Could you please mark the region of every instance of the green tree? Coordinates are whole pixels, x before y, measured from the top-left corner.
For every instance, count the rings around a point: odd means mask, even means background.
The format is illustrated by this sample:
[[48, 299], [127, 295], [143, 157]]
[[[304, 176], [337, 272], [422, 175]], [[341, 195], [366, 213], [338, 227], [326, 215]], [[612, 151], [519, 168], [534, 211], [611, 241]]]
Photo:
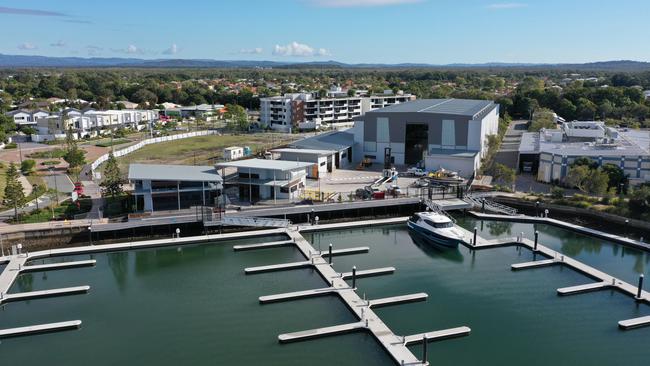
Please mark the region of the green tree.
[[126, 183], [122, 176], [117, 160], [112, 153], [110, 153], [106, 165], [104, 172], [104, 178], [100, 185], [102, 188], [102, 196], [109, 196], [114, 198], [123, 194], [123, 190], [122, 185]]
[[627, 187], [629, 182], [629, 175], [625, 174], [623, 169], [616, 165], [611, 163], [607, 163], [602, 166], [602, 170], [608, 175], [608, 188], [615, 188], [619, 194], [627, 191]]
[[36, 165], [36, 161], [32, 159], [27, 159], [22, 161], [20, 169], [22, 173], [22, 174], [27, 175], [31, 174], [33, 171]]
[[585, 184], [585, 188], [587, 189], [587, 192], [593, 195], [601, 196], [607, 193], [609, 178], [608, 174], [600, 168], [590, 170], [590, 175]]
[[224, 116], [227, 121], [229, 128], [233, 130], [247, 131], [250, 125], [246, 111], [242, 106], [235, 104], [226, 104], [226, 112]]
[[650, 187], [646, 186], [642, 186], [634, 190], [631, 195], [628, 202], [628, 207], [630, 212], [633, 216], [646, 219], [650, 218]]
[[68, 171], [75, 177], [75, 181], [79, 181], [79, 175], [81, 168], [85, 163], [85, 152], [79, 148], [76, 141], [74, 137], [72, 126], [70, 126], [67, 131], [66, 138], [66, 149], [65, 153], [63, 157], [65, 161], [69, 164]]
[[557, 127], [554, 117], [554, 113], [551, 109], [541, 108], [534, 111], [533, 119], [529, 127], [529, 132], [535, 132], [539, 131], [543, 128], [548, 129], [553, 129]]
[[496, 163], [494, 167], [494, 171], [493, 176], [495, 180], [501, 183], [510, 187], [514, 183], [516, 174], [514, 169], [510, 168], [503, 164]]
[[582, 165], [579, 165], [571, 167], [565, 179], [565, 183], [570, 187], [574, 187], [578, 188], [581, 192], [587, 192], [587, 188], [586, 183], [590, 176], [591, 172], [588, 166]]
[[4, 191], [4, 205], [15, 208], [14, 209], [16, 221], [18, 218], [18, 208], [24, 207], [25, 201], [25, 197], [22, 185], [19, 180], [19, 173], [15, 164], [12, 162], [9, 167], [6, 173], [6, 183]]
[[584, 156], [576, 158], [570, 165], [571, 167], [580, 166], [585, 166], [589, 168], [590, 169], [595, 169], [598, 167], [598, 163], [590, 158], [585, 156]]

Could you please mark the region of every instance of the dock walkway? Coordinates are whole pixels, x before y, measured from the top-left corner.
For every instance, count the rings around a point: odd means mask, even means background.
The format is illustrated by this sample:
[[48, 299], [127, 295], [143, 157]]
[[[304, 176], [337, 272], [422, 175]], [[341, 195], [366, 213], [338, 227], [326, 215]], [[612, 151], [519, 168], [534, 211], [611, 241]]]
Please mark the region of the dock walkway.
[[[403, 342], [404, 337], [396, 335], [369, 306], [369, 302], [359, 297], [355, 290], [336, 272], [322, 256], [317, 256], [314, 260], [314, 266], [320, 273], [323, 278], [331, 279], [331, 286], [361, 322], [340, 326], [330, 327], [318, 330], [286, 334], [279, 338], [279, 342], [286, 342], [288, 337], [310, 337], [306, 335], [318, 336], [326, 334], [335, 334], [345, 331], [359, 331], [364, 330], [371, 333], [398, 364], [419, 365], [423, 364], [406, 346]], [[315, 250], [308, 241], [296, 230], [288, 230], [287, 232], [292, 238], [301, 252], [307, 257]], [[385, 300], [387, 304], [390, 300]]]
[[645, 250], [650, 250], [650, 244], [640, 241], [608, 233], [574, 224], [546, 217], [538, 217], [525, 215], [509, 216], [511, 215], [489, 214], [472, 211], [468, 211], [469, 214], [479, 219], [508, 221], [528, 223], [533, 223], [546, 224], [585, 234], [629, 246]]

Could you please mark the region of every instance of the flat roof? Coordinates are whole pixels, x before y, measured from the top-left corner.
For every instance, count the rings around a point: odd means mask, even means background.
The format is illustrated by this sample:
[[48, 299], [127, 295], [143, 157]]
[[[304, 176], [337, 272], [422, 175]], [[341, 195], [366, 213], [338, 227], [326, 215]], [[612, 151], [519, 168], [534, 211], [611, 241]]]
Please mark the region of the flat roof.
[[457, 115], [470, 117], [485, 114], [498, 106], [493, 101], [487, 100], [457, 99], [449, 98], [451, 99], [420, 99], [406, 102], [367, 112], [369, 113], [427, 113], [440, 114]]
[[288, 148], [281, 148], [277, 149], [272, 149], [271, 152], [282, 153], [296, 153], [301, 154], [312, 155], [325, 156], [334, 154], [337, 151], [333, 150], [326, 150], [310, 149]]
[[216, 168], [228, 167], [258, 169], [282, 171], [289, 171], [298, 169], [302, 169], [314, 165], [314, 163], [267, 159], [249, 159], [230, 162], [225, 162], [216, 164]]
[[223, 181], [217, 170], [212, 166], [201, 166], [149, 164], [139, 164], [130, 164], [128, 178], [130, 180], [151, 180], [174, 181], [190, 181], [217, 182], [221, 183]]
[[344, 131], [330, 131], [328, 132], [305, 138], [291, 143], [290, 146], [294, 148], [304, 149], [325, 150], [331, 150], [340, 151], [348, 148], [354, 145], [354, 134]]
[[650, 156], [650, 133], [647, 131], [633, 131], [635, 130], [624, 131], [618, 130], [619, 138], [615, 139], [613, 144], [599, 144], [594, 141], [564, 141], [560, 142], [544, 141], [539, 137], [539, 133], [524, 133], [520, 144], [519, 153], [549, 153], [558, 155], [575, 156], [590, 156], [594, 157], [601, 156], [605, 157], [636, 156]]

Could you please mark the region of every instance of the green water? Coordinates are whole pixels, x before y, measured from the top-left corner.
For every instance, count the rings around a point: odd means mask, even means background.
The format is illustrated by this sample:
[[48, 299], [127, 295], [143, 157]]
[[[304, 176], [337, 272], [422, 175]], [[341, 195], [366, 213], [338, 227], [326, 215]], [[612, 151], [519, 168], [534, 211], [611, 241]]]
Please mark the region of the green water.
[[515, 237], [523, 232], [525, 237], [533, 240], [535, 230], [539, 231], [539, 243], [596, 268], [633, 284], [637, 283], [639, 274], [650, 275], [650, 253], [641, 250], [623, 246], [597, 238], [562, 229], [555, 226], [497, 221], [482, 221], [466, 216], [459, 216], [456, 223], [472, 232], [474, 227], [479, 228], [478, 235], [485, 238], [498, 238]]
[[[247, 242], [241, 241], [212, 245], [198, 245], [95, 255], [97, 267], [21, 275], [11, 291], [16, 292], [90, 284], [90, 294], [6, 304], [0, 308], [0, 328], [78, 319], [84, 321], [81, 330], [4, 340], [0, 345], [1, 364], [42, 365], [217, 365], [236, 364], [286, 365], [393, 365], [371, 335], [359, 333], [285, 345], [277, 344], [277, 334], [355, 321], [348, 309], [334, 296], [260, 306], [258, 296], [325, 286], [324, 282], [313, 270], [297, 270], [247, 276], [242, 273], [245, 267], [303, 260], [293, 247], [234, 253], [230, 246]], [[334, 268], [348, 272], [354, 264], [360, 269], [395, 266], [397, 273], [358, 281], [359, 293], [375, 298], [425, 291], [430, 295], [427, 302], [401, 305], [376, 310], [382, 318], [397, 334], [409, 334], [466, 325], [472, 328], [471, 336], [430, 344], [430, 360], [439, 365], [648, 365], [650, 327], [624, 332], [616, 328], [619, 320], [650, 314], [650, 309], [617, 292], [607, 291], [558, 298], [556, 288], [585, 283], [591, 280], [564, 267], [550, 267], [512, 273], [510, 264], [534, 259], [530, 251], [503, 248], [474, 252], [463, 249], [441, 252], [414, 242], [403, 225], [316, 233], [305, 236], [316, 246], [325, 249], [330, 242], [337, 248], [370, 245], [370, 253], [335, 258]], [[538, 226], [544, 245], [575, 248], [578, 258], [600, 269], [599, 262], [620, 272], [621, 278], [636, 276], [637, 255], [612, 244], [601, 243], [599, 251], [592, 248], [594, 239], [584, 240], [560, 229]], [[510, 227], [514, 234], [526, 230], [526, 225]], [[476, 224], [468, 219], [461, 224], [471, 228]], [[87, 255], [56, 260], [89, 259]], [[413, 353], [420, 354], [420, 347], [412, 347]], [[494, 235], [508, 235], [493, 230]], [[265, 241], [279, 240], [272, 236]], [[557, 244], [550, 243], [557, 236]]]
[[[428, 302], [376, 309], [383, 320], [398, 334], [410, 334], [466, 325], [473, 329], [469, 337], [433, 343], [429, 353], [437, 365], [648, 365], [650, 361], [650, 350], [647, 345], [650, 334], [650, 327], [625, 332], [618, 330], [617, 321], [650, 314], [650, 307], [638, 305], [628, 296], [610, 290], [567, 297], [557, 297], [556, 288], [587, 283], [589, 279], [571, 270], [559, 266], [514, 272], [509, 269], [512, 263], [533, 260], [532, 253], [526, 250], [519, 251], [514, 248], [501, 248], [471, 252], [463, 247], [456, 251], [438, 251], [426, 245], [418, 246], [403, 227], [392, 226], [312, 234], [314, 244], [324, 247], [331, 242], [336, 247], [367, 245], [371, 247], [371, 254], [336, 258], [334, 265], [338, 271], [347, 271], [354, 265], [361, 269], [394, 265], [397, 270], [394, 275], [363, 279], [357, 285], [360, 293], [365, 293], [371, 299], [423, 291], [429, 294]], [[421, 348], [413, 347], [413, 352], [419, 356]], [[574, 235], [559, 230], [559, 235]], [[610, 255], [606, 250], [601, 255]]]

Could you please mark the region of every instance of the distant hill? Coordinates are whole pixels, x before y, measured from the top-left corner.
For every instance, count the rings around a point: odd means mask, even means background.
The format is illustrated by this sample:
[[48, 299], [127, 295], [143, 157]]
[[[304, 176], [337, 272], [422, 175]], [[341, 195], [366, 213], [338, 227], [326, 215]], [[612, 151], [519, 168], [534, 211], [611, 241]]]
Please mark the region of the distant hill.
[[393, 68], [397, 69], [416, 68], [449, 69], [504, 69], [508, 68], [521, 69], [557, 69], [595, 71], [650, 71], [650, 63], [637, 61], [623, 60], [575, 64], [507, 63], [496, 62], [475, 64], [459, 63], [442, 65], [419, 63], [404, 63], [392, 64], [370, 63], [349, 64], [335, 61], [289, 62], [267, 61], [194, 59], [155, 59], [151, 60], [132, 58], [104, 58], [60, 57], [9, 55], [0, 54], [0, 68], [96, 68], [111, 67], [134, 68], [298, 68]]

